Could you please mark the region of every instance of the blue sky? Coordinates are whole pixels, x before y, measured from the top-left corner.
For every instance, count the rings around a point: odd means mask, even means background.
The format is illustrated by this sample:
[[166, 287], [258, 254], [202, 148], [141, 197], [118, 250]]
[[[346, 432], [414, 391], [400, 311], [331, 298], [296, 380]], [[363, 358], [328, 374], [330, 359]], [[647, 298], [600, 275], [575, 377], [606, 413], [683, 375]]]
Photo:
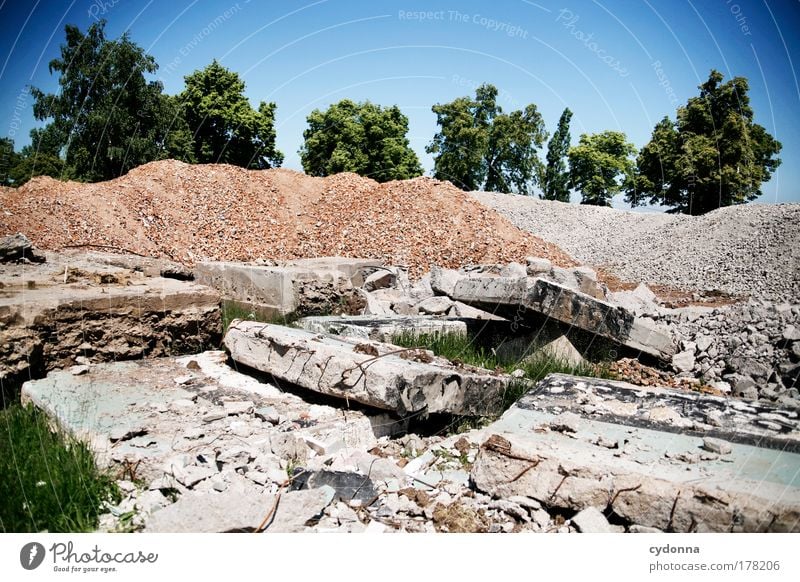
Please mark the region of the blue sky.
[[184, 76], [216, 59], [242, 76], [254, 107], [261, 100], [276, 101], [278, 145], [287, 157], [283, 166], [301, 170], [298, 153], [308, 112], [345, 98], [398, 105], [410, 119], [409, 139], [428, 173], [433, 161], [424, 150], [437, 129], [431, 105], [473, 92], [484, 81], [498, 86], [501, 106], [508, 111], [536, 103], [551, 133], [564, 107], [573, 110], [572, 139], [576, 144], [580, 133], [621, 129], [638, 148], [645, 144], [655, 123], [693, 95], [714, 67], [726, 76], [747, 76], [756, 120], [783, 143], [782, 165], [764, 189], [760, 202], [800, 202], [797, 161], [800, 150], [800, 92], [797, 67], [800, 63], [800, 2], [793, 0], [562, 0], [440, 1], [380, 1], [369, 3], [344, 0], [288, 1], [177, 0], [173, 2], [121, 0], [0, 0], [0, 19], [5, 25], [0, 44], [0, 136], [14, 138], [18, 149], [29, 141], [28, 133], [35, 125], [28, 85], [54, 92], [58, 80], [48, 72], [48, 62], [59, 54], [66, 22], [85, 29], [98, 18], [107, 19], [106, 35], [112, 39], [126, 32], [161, 65], [156, 77], [162, 80], [168, 93], [181, 92]]

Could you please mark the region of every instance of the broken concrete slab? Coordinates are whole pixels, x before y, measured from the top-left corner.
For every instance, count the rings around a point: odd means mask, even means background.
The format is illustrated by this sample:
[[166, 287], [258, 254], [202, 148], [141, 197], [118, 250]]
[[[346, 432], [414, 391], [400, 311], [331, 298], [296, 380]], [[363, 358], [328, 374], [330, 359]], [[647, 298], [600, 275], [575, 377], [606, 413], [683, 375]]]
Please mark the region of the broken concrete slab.
[[384, 317], [362, 316], [310, 316], [296, 321], [295, 325], [303, 329], [316, 333], [322, 333], [381, 342], [390, 343], [399, 335], [413, 334], [414, 335], [446, 334], [467, 335], [467, 325], [459, 319], [442, 318], [430, 316], [392, 316]]
[[431, 357], [429, 352], [407, 349], [376, 342], [364, 342], [274, 325], [236, 320], [232, 323], [223, 341], [234, 360], [271, 375], [277, 379], [317, 392], [405, 415], [417, 412], [469, 415], [486, 415], [499, 411], [508, 378], [475, 368], [457, 367], [444, 359]]
[[222, 262], [203, 262], [196, 265], [194, 273], [198, 282], [215, 288], [227, 299], [251, 306], [265, 316], [279, 315], [283, 316], [293, 313], [309, 314], [329, 312], [340, 306], [343, 296], [354, 296], [354, 289], [364, 284], [364, 270], [380, 266], [380, 261], [331, 257], [293, 261], [276, 266], [250, 263]]
[[44, 262], [44, 257], [35, 254], [31, 241], [23, 233], [16, 233], [18, 234], [0, 237], [0, 263], [26, 260], [32, 262]]
[[[800, 435], [791, 412], [772, 410], [768, 412], [712, 396], [552, 374], [485, 430], [487, 437], [470, 475], [479, 490], [504, 499], [518, 494], [532, 497], [547, 507], [580, 511], [592, 506], [612, 511], [628, 523], [670, 531], [797, 531], [800, 526]], [[576, 432], [564, 433], [548, 430], [553, 420], [567, 409], [582, 418]], [[703, 438], [711, 434], [730, 442], [732, 450], [723, 457], [705, 452]], [[708, 409], [726, 408], [720, 428], [702, 421]], [[783, 418], [785, 431], [760, 425], [763, 412]], [[675, 415], [649, 414], [653, 411], [671, 409]], [[618, 442], [618, 447], [608, 448], [605, 442]]]
[[622, 308], [559, 284], [541, 278], [531, 279], [523, 277], [511, 278], [488, 276], [463, 275], [453, 286], [452, 299], [512, 318], [517, 317], [544, 316], [603, 337], [635, 350], [666, 360], [676, 352], [670, 336], [648, 320], [639, 318]]
[[267, 515], [276, 500], [276, 496], [254, 486], [252, 489], [228, 489], [222, 492], [212, 492], [208, 493], [190, 492], [183, 494], [176, 502], [154, 512], [148, 520], [145, 531], [149, 533], [220, 533], [242, 531], [255, 531]]
[[4, 386], [20, 385], [23, 380], [43, 376], [49, 370], [73, 366], [81, 357], [85, 363], [185, 354], [219, 345], [222, 331], [219, 294], [214, 290], [195, 283], [157, 277], [145, 277], [142, 273], [98, 263], [83, 255], [50, 253], [47, 262], [40, 265], [0, 265], [0, 376]]
[[[282, 392], [275, 387], [235, 371], [226, 365], [224, 352], [207, 352], [191, 356], [94, 365], [88, 374], [75, 376], [66, 371], [53, 371], [44, 379], [24, 383], [21, 396], [23, 403], [31, 403], [40, 408], [65, 430], [90, 444], [102, 466], [137, 462], [137, 477], [152, 481], [163, 476], [165, 469], [172, 475], [175, 455], [195, 452], [207, 446], [223, 465], [233, 463], [234, 449], [244, 447], [245, 464], [263, 453], [274, 453], [287, 461], [303, 460], [316, 454], [307, 446], [304, 436], [324, 443], [338, 438], [345, 448], [367, 449], [375, 445], [378, 437], [405, 429], [405, 425], [382, 414], [369, 415], [358, 411], [348, 411], [345, 417], [340, 410], [328, 406], [310, 405], [297, 396]], [[261, 420], [254, 410], [270, 406], [285, 420], [277, 425]], [[191, 400], [193, 396], [196, 404], [193, 410], [177, 409], [169, 405], [177, 400]], [[176, 466], [209, 466], [190, 455], [189, 460], [184, 459]], [[193, 381], [177, 386], [172, 380], [188, 373]], [[231, 404], [240, 403], [238, 416], [228, 416]], [[244, 438], [235, 423], [245, 424], [250, 430]]]

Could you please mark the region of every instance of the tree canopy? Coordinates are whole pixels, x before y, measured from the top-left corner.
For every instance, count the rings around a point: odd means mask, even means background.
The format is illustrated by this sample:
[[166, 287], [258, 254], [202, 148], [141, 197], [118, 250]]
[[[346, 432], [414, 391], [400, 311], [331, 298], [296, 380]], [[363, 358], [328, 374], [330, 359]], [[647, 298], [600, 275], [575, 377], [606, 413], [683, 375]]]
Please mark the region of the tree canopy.
[[254, 169], [263, 169], [280, 166], [283, 161], [283, 154], [276, 149], [276, 134], [274, 126], [276, 103], [261, 102], [257, 110], [253, 109], [244, 94], [245, 84], [236, 73], [229, 70], [214, 60], [210, 65], [185, 77], [185, 88], [178, 98], [193, 138], [193, 154], [199, 163], [227, 163]]
[[61, 47], [61, 55], [49, 63], [50, 73], [58, 72], [60, 91], [56, 94], [47, 94], [36, 88], [32, 88], [34, 117], [40, 121], [53, 120], [32, 139], [48, 149], [42, 153], [51, 156], [63, 155], [66, 164], [78, 179], [93, 181], [114, 178], [143, 163], [168, 157], [188, 159], [191, 153], [183, 148], [184, 141], [171, 138], [173, 131], [185, 129], [176, 109], [172, 107], [159, 82], [146, 80], [145, 75], [154, 73], [157, 68], [155, 61], [125, 35], [116, 40], [107, 40], [104, 33], [105, 20], [91, 25], [85, 34], [72, 24], [65, 27], [66, 41]]
[[434, 176], [439, 179], [448, 180], [463, 190], [485, 190], [530, 194], [541, 172], [541, 164], [537, 152], [547, 137], [542, 118], [534, 104], [527, 105], [524, 109], [505, 114], [497, 102], [498, 91], [493, 85], [485, 84], [476, 89], [475, 98], [461, 97], [449, 103], [433, 105], [432, 110], [436, 115], [440, 129], [426, 151], [434, 154]]
[[749, 87], [746, 78], [736, 77], [724, 84], [722, 73], [712, 70], [707, 81], [699, 86], [700, 95], [689, 99], [686, 105], [678, 108], [675, 122], [666, 117], [655, 126], [650, 141], [639, 151], [636, 176], [627, 189], [626, 200], [635, 206], [647, 202], [671, 207], [671, 211], [697, 215], [722, 207], [751, 201], [761, 194], [761, 184], [768, 180], [781, 161], [777, 156], [782, 146], [764, 128], [754, 122], [748, 94]]
[[303, 132], [304, 144], [299, 152], [305, 173], [315, 176], [326, 176], [340, 172], [352, 172], [369, 177], [379, 182], [412, 178], [422, 174], [422, 168], [414, 151], [410, 148], [408, 138], [408, 119], [397, 106], [383, 108], [370, 102], [357, 103], [347, 99], [331, 105], [325, 112], [315, 109], [307, 118], [308, 128]]
[[540, 181], [542, 190], [541, 198], [548, 200], [555, 200], [563, 202], [570, 202], [569, 182], [570, 178], [567, 166], [567, 158], [569, 151], [571, 138], [569, 130], [570, 123], [573, 113], [567, 107], [560, 116], [556, 130], [548, 143], [544, 173]]
[[578, 146], [569, 149], [570, 178], [575, 187], [582, 195], [582, 204], [610, 206], [612, 197], [617, 194], [632, 176], [634, 171], [634, 165], [632, 157], [635, 153], [635, 147], [628, 142], [624, 133], [613, 131], [607, 131], [597, 134], [581, 134]]

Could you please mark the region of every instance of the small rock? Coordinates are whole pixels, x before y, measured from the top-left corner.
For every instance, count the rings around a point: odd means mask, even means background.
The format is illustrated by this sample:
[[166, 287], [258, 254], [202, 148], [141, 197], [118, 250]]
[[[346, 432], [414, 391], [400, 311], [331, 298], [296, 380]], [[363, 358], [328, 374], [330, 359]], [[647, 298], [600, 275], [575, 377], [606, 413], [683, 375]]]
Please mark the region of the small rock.
[[69, 367], [69, 371], [71, 374], [76, 376], [86, 374], [88, 373], [90, 369], [88, 365], [77, 365]]
[[594, 507], [590, 506], [582, 510], [572, 518], [572, 524], [582, 533], [613, 533], [615, 530], [608, 521], [601, 511]]
[[211, 412], [206, 414], [202, 418], [202, 422], [208, 423], [223, 419], [228, 415], [222, 412]]
[[527, 265], [526, 270], [526, 274], [532, 276], [536, 276], [543, 273], [549, 273], [552, 268], [552, 264], [550, 260], [543, 258], [530, 257], [526, 258]]
[[800, 340], [800, 329], [794, 325], [790, 324], [785, 327], [782, 334], [783, 339], [789, 341], [796, 341]]
[[732, 453], [732, 447], [730, 443], [726, 441], [717, 438], [705, 437], [703, 440], [703, 448], [710, 452], [722, 455], [726, 455]]
[[252, 412], [254, 406], [253, 402], [249, 401], [228, 401], [223, 403], [224, 409], [227, 415], [243, 415]]
[[695, 360], [694, 351], [685, 350], [677, 354], [672, 357], [672, 365], [675, 370], [679, 372], [691, 372], [695, 365]]
[[579, 415], [568, 411], [560, 414], [553, 419], [550, 423], [550, 429], [559, 432], [567, 432], [576, 433], [580, 428], [582, 423]]
[[276, 425], [280, 423], [280, 415], [276, 409], [271, 406], [266, 407], [262, 407], [255, 410], [255, 416], [266, 422]]
[[445, 315], [453, 305], [453, 301], [447, 297], [440, 296], [436, 296], [425, 299], [416, 305], [417, 309], [422, 313], [433, 315]]
[[364, 282], [363, 289], [369, 292], [374, 291], [378, 289], [389, 288], [393, 286], [397, 278], [396, 274], [387, 270], [379, 270], [368, 276]]

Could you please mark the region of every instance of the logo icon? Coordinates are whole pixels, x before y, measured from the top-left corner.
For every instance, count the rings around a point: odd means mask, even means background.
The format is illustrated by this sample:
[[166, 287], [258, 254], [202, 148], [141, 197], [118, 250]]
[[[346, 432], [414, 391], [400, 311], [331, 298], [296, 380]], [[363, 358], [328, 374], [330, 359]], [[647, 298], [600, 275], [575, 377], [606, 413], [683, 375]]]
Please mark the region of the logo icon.
[[27, 570], [33, 570], [40, 566], [45, 557], [45, 549], [43, 545], [37, 542], [30, 542], [23, 546], [20, 552], [20, 562], [23, 568]]

